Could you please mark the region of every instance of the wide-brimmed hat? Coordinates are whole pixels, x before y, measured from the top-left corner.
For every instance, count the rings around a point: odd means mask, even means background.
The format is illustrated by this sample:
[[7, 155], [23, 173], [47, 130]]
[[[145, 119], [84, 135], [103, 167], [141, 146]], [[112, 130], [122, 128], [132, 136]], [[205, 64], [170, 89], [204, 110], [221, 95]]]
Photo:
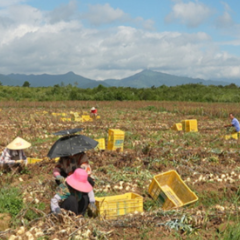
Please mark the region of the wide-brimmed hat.
[[92, 107], [91, 110], [95, 110], [95, 107]]
[[67, 184], [73, 188], [78, 191], [87, 193], [91, 191], [92, 190], [92, 186], [91, 185], [88, 181], [88, 175], [85, 170], [79, 168], [75, 170], [73, 174], [67, 177], [66, 180]]
[[28, 148], [31, 146], [31, 143], [30, 143], [23, 139], [19, 137], [18, 137], [16, 138], [12, 141], [12, 142], [7, 145], [7, 148], [11, 150], [20, 150]]

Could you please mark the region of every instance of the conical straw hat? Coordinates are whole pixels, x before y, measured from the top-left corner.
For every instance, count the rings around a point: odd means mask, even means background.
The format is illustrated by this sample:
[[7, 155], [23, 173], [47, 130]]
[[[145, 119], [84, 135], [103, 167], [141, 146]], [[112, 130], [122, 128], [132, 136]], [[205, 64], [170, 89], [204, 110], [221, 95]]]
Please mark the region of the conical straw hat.
[[12, 142], [7, 145], [7, 148], [13, 150], [19, 150], [29, 148], [31, 145], [32, 144], [23, 139], [19, 137], [17, 137], [17, 138], [12, 141]]

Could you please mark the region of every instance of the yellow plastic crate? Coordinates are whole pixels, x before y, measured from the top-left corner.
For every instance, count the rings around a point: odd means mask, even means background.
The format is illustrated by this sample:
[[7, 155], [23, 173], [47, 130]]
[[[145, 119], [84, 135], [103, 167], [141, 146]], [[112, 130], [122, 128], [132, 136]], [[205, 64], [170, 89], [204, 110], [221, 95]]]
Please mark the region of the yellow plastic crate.
[[65, 113], [52, 113], [53, 116], [60, 116], [64, 117], [68, 115]]
[[28, 165], [29, 164], [34, 164], [38, 162], [40, 162], [44, 159], [31, 158], [27, 158]]
[[182, 131], [182, 123], [176, 123], [172, 126], [172, 130], [178, 131]]
[[107, 148], [108, 150], [112, 150], [121, 149], [119, 150], [123, 151], [123, 147], [124, 143], [125, 132], [118, 129], [109, 129], [108, 134], [108, 141]]
[[182, 123], [182, 130], [185, 132], [198, 132], [198, 126], [197, 121], [196, 119], [192, 119], [190, 120], [183, 120]]
[[74, 121], [77, 122], [83, 122], [83, 119], [79, 117], [77, 118], [75, 118]]
[[77, 112], [73, 112], [72, 114], [71, 112], [71, 116], [73, 119], [78, 118], [79, 118], [79, 114]]
[[181, 178], [176, 171], [172, 170], [155, 176], [154, 177], [149, 187], [148, 191], [152, 198], [160, 203], [160, 206], [165, 210], [171, 209], [174, 208], [178, 208], [195, 202], [199, 199], [198, 198], [195, 193], [191, 191]]
[[82, 115], [81, 117], [83, 122], [93, 121], [93, 118], [90, 117], [90, 115]]
[[105, 150], [105, 139], [103, 138], [99, 138], [101, 139], [95, 139], [95, 141], [98, 141], [98, 146], [97, 144], [96, 149], [101, 150]]
[[130, 213], [139, 212], [143, 212], [143, 197], [135, 193], [125, 193], [125, 194], [113, 196], [103, 197], [95, 197], [96, 204], [98, 216], [105, 219], [115, 219], [119, 216], [125, 215]]
[[61, 118], [61, 121], [66, 122], [72, 121], [71, 120], [71, 118]]
[[224, 136], [225, 140], [233, 139], [238, 140], [239, 134], [239, 132], [235, 132], [237, 133], [234, 133], [227, 135]]

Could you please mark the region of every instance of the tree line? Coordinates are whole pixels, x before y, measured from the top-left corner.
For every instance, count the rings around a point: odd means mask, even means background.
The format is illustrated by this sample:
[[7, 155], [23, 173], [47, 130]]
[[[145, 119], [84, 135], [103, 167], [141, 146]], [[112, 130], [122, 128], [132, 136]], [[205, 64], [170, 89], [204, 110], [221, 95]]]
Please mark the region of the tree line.
[[144, 88], [118, 87], [105, 87], [101, 85], [95, 88], [82, 89], [71, 85], [56, 85], [52, 87], [30, 87], [30, 84], [25, 84], [21, 87], [7, 86], [0, 86], [0, 101], [11, 100], [19, 101], [23, 100], [38, 101], [54, 101], [77, 100], [113, 101], [117, 100], [121, 101], [128, 100], [136, 101], [134, 100], [172, 101], [182, 101], [205, 102], [240, 102], [240, 88], [234, 84], [232, 84], [225, 86], [215, 86], [213, 85], [207, 86], [200, 84], [190, 84], [168, 87], [164, 85], [159, 87]]

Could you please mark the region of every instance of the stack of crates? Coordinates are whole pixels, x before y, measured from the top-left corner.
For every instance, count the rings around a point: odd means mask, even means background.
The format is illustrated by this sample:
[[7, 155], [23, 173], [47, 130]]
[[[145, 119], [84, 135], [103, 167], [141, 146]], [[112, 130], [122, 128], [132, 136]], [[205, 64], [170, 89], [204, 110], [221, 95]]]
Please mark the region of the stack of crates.
[[197, 120], [195, 119], [191, 119], [189, 120], [183, 120], [182, 123], [182, 130], [185, 132], [198, 132], [198, 127]]
[[174, 208], [178, 208], [195, 202], [199, 199], [198, 198], [195, 193], [190, 190], [187, 185], [183, 182], [181, 178], [177, 173], [176, 171], [172, 170], [155, 176], [154, 177], [149, 187], [148, 191], [151, 196], [154, 200], [158, 201], [161, 207], [165, 210], [173, 209]]
[[176, 123], [172, 126], [172, 130], [178, 131], [182, 131], [182, 123]]
[[99, 138], [101, 139], [96, 139], [94, 140], [98, 142], [98, 146], [97, 144], [96, 149], [101, 150], [105, 150], [105, 139], [103, 138]]
[[126, 215], [127, 214], [137, 212], [143, 212], [143, 197], [135, 193], [125, 193], [125, 194], [113, 196], [103, 197], [95, 197], [96, 204], [98, 216], [105, 219], [117, 219], [118, 216]]
[[118, 129], [109, 129], [108, 134], [108, 140], [107, 149], [110, 150], [115, 150], [120, 149], [120, 151], [123, 151], [124, 140], [125, 132]]

